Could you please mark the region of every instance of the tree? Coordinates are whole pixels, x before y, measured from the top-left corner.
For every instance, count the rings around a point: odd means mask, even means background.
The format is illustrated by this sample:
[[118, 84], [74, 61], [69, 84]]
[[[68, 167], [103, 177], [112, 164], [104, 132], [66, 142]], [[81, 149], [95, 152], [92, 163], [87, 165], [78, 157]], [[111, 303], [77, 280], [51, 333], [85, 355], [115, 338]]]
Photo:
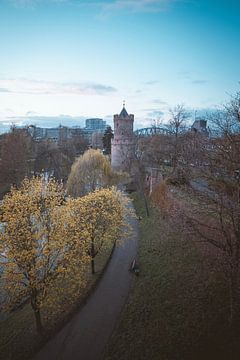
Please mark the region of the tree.
[[73, 165], [67, 183], [67, 192], [72, 196], [76, 197], [85, 195], [90, 192], [102, 187], [106, 187], [112, 184], [112, 178], [113, 174], [109, 160], [98, 150], [90, 149], [77, 159]]
[[75, 132], [73, 129], [72, 137], [70, 138], [64, 139], [60, 139], [58, 146], [61, 152], [70, 159], [71, 163], [73, 163], [76, 157], [84, 153], [88, 148], [88, 142], [81, 131], [81, 129], [75, 129]]
[[181, 155], [180, 148], [180, 137], [183, 132], [184, 132], [186, 125], [186, 121], [189, 117], [189, 115], [186, 110], [184, 106], [185, 105], [179, 104], [173, 108], [169, 109], [170, 117], [169, 123], [168, 127], [169, 131], [173, 136], [172, 138], [171, 136], [172, 152], [172, 158], [173, 172], [176, 169], [179, 161], [180, 153]]
[[224, 107], [222, 111], [219, 111], [211, 115], [211, 119], [214, 124], [217, 131], [217, 136], [210, 138], [202, 150], [203, 160], [197, 168], [198, 174], [200, 181], [204, 181], [205, 187], [199, 186], [202, 206], [203, 210], [189, 216], [192, 226], [206, 243], [210, 244], [216, 248], [221, 254], [222, 259], [225, 266], [226, 274], [229, 280], [230, 296], [230, 320], [234, 327], [240, 325], [240, 125], [239, 121], [240, 103], [240, 95], [238, 92]]
[[72, 160], [60, 150], [59, 145], [49, 140], [45, 140], [38, 143], [36, 147], [36, 154], [34, 166], [34, 171], [36, 175], [43, 173], [47, 173], [50, 176], [54, 176], [57, 180], [65, 182], [70, 171], [72, 163]]
[[171, 164], [172, 155], [171, 157], [172, 148], [170, 136], [172, 136], [168, 134], [157, 134], [150, 137], [143, 138], [139, 138], [137, 142], [137, 152], [141, 157], [142, 161], [145, 166], [160, 167], [166, 164]]
[[85, 248], [85, 242], [81, 241], [81, 234], [76, 234], [75, 227], [71, 225], [72, 218], [67, 210], [63, 187], [51, 178], [47, 183], [42, 176], [30, 179], [25, 179], [19, 189], [12, 188], [10, 193], [4, 197], [0, 210], [1, 218], [4, 228], [0, 235], [1, 266], [4, 271], [2, 276], [5, 290], [5, 303], [10, 309], [29, 298], [34, 312], [38, 332], [42, 332], [43, 328], [40, 311], [47, 297], [48, 301], [55, 302], [56, 298], [51, 292], [57, 280], [71, 278], [81, 273], [82, 266], [89, 260]]
[[12, 184], [19, 185], [25, 176], [29, 175], [32, 169], [32, 159], [34, 150], [33, 147], [33, 143], [30, 135], [26, 131], [25, 129], [18, 129], [13, 126], [10, 132], [4, 135], [1, 140], [0, 167], [1, 178], [0, 180], [1, 184], [6, 186], [9, 190]]
[[103, 144], [104, 154], [109, 155], [111, 154], [111, 141], [113, 137], [113, 131], [111, 127], [109, 126], [108, 126], [105, 131], [102, 139], [103, 140]]
[[107, 246], [115, 241], [126, 232], [127, 227], [125, 221], [125, 217], [127, 209], [127, 198], [113, 188], [111, 189], [104, 189], [98, 190], [80, 198], [71, 201], [71, 212], [77, 224], [78, 232], [80, 234], [84, 232], [88, 245], [88, 254], [91, 259], [91, 266], [92, 274], [95, 274], [95, 257]]

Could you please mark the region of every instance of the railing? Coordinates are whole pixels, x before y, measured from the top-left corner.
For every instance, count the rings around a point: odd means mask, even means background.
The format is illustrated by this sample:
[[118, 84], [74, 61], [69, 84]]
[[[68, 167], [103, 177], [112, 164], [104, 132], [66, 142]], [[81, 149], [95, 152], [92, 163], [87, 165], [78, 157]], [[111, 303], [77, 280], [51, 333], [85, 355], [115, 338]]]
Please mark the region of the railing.
[[149, 128], [144, 128], [136, 130], [134, 133], [137, 137], [143, 137], [154, 136], [159, 134], [163, 134], [166, 135], [170, 133], [168, 129], [163, 127], [147, 127]]

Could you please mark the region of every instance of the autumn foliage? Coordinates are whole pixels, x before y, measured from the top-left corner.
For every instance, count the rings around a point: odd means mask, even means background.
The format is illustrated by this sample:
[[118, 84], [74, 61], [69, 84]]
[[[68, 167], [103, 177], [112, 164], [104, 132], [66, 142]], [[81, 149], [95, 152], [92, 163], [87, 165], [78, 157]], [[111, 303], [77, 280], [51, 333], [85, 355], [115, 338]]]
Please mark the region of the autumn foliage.
[[85, 195], [90, 192], [100, 188], [108, 186], [110, 182], [112, 172], [110, 163], [107, 157], [106, 157], [98, 150], [90, 149], [77, 159], [73, 165], [67, 182], [67, 190], [70, 195], [76, 197]]
[[71, 200], [68, 205], [70, 209], [69, 213], [73, 216], [75, 224], [74, 227], [76, 230], [79, 237], [80, 233], [89, 246], [87, 252], [91, 259], [91, 263], [92, 273], [95, 273], [94, 260], [97, 254], [103, 250], [107, 245], [112, 243], [120, 237], [120, 231], [123, 235], [127, 228], [125, 222], [125, 214], [127, 207], [127, 199], [122, 196], [119, 192], [113, 188], [111, 189], [105, 189], [97, 190], [83, 197]]
[[[46, 181], [41, 177], [25, 179], [19, 189], [13, 187], [10, 193], [6, 195], [0, 207], [0, 220], [4, 226], [0, 234], [0, 265], [3, 269], [2, 280], [4, 288], [4, 299], [5, 307], [11, 309], [30, 299], [31, 305], [34, 312], [38, 332], [42, 330], [41, 311], [42, 305], [54, 306], [60, 293], [64, 293], [68, 297], [75, 297], [84, 281], [84, 277], [91, 259], [93, 268], [94, 257], [109, 243], [116, 240], [124, 223], [125, 204], [122, 196], [114, 189], [103, 189], [92, 193], [82, 198], [72, 199], [66, 197], [62, 186], [53, 179]], [[67, 281], [68, 287], [63, 286]]]

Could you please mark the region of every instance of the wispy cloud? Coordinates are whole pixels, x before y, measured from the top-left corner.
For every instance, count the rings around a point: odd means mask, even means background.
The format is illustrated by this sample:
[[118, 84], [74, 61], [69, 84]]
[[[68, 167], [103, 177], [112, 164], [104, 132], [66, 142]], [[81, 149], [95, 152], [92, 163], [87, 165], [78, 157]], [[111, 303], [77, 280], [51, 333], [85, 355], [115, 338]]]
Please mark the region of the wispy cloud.
[[70, 2], [70, 0], [9, 0], [7, 1], [17, 7], [33, 7], [40, 4], [45, 3], [64, 3]]
[[54, 82], [34, 80], [28, 79], [17, 78], [15, 79], [0, 79], [0, 92], [26, 94], [44, 95], [49, 94], [49, 95], [58, 94], [67, 94], [90, 95], [104, 95], [118, 91], [115, 88], [109, 85], [87, 82], [89, 83], [71, 82], [62, 83], [60, 82]]
[[168, 105], [168, 103], [167, 102], [160, 99], [153, 99], [153, 103], [155, 104], [164, 105]]
[[198, 85], [202, 85], [208, 83], [208, 81], [203, 79], [195, 79], [197, 80], [193, 80], [192, 83], [193, 84]]
[[189, 83], [197, 85], [202, 85], [208, 83], [209, 81], [203, 78], [204, 76], [205, 75], [199, 72], [183, 71], [179, 71], [181, 72], [178, 72], [179, 77], [187, 82], [191, 82]]
[[105, 1], [101, 1], [97, 4], [101, 4], [102, 12], [103, 15], [118, 11], [125, 10], [132, 12], [159, 12], [166, 11], [169, 7], [171, 5], [174, 3], [178, 2], [180, 0], [115, 0], [109, 2]]
[[10, 92], [8, 89], [4, 88], [0, 88], [0, 93], [6, 93]]
[[0, 127], [4, 127], [4, 129], [10, 128], [9, 127], [13, 124], [19, 126], [34, 125], [42, 127], [56, 127], [60, 125], [69, 126], [69, 127], [76, 126], [84, 127], [86, 117], [80, 116], [61, 115], [55, 116], [43, 116], [31, 114], [32, 113], [31, 111], [26, 114], [26, 116], [10, 116], [1, 120], [0, 118]]
[[29, 6], [33, 7], [39, 4], [43, 4], [54, 3], [59, 4], [64, 3], [81, 7], [88, 7], [99, 8], [100, 12], [100, 15], [104, 16], [113, 13], [120, 11], [141, 12], [147, 12], [151, 13], [156, 12], [162, 12], [167, 10], [173, 4], [180, 1], [185, 1], [183, 0], [108, 0], [61, 0], [7, 0], [16, 6], [23, 7]]
[[152, 108], [154, 109], [143, 109], [144, 112], [146, 112], [146, 116], [149, 118], [156, 118], [161, 117], [165, 114], [164, 113], [162, 110], [156, 109]]
[[188, 71], [182, 70], [184, 71], [179, 71], [178, 73], [179, 77], [185, 80], [187, 80], [191, 79], [192, 75], [190, 71]]
[[157, 80], [152, 80], [144, 82], [144, 85], [151, 85], [149, 86], [154, 85], [155, 85], [159, 83], [159, 81]]

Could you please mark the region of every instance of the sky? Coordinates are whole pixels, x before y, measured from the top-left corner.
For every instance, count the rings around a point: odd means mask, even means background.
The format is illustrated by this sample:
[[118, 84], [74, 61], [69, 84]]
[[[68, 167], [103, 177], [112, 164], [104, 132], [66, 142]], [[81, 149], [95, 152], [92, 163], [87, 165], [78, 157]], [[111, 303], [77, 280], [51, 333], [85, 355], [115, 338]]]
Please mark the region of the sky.
[[184, 104], [186, 108], [200, 115], [205, 111], [213, 109], [227, 101], [230, 95], [239, 91], [240, 71], [239, 63], [240, 53], [239, 39], [240, 35], [240, 2], [236, 0], [72, 0], [0, 0], [0, 132], [4, 130], [11, 124], [35, 124], [39, 126], [78, 125], [83, 126], [85, 118], [101, 117], [111, 124], [113, 115], [120, 112], [125, 99], [127, 112], [135, 114], [135, 128], [147, 127], [160, 118], [167, 118], [169, 108], [179, 104]]

